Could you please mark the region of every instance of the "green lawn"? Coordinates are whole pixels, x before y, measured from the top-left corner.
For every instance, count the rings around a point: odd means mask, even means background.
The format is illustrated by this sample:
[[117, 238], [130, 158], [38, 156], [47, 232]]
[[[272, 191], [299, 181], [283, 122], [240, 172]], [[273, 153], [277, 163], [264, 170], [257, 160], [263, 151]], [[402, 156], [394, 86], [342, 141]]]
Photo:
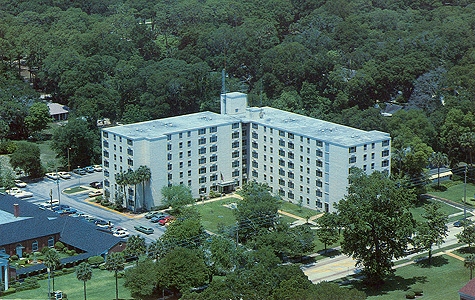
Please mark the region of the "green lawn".
[[[424, 200], [426, 201], [421, 202], [417, 207], [411, 208], [410, 212], [411, 211], [415, 220], [419, 222], [423, 221], [423, 219], [422, 215], [424, 214], [424, 210], [423, 206], [431, 202], [428, 200]], [[452, 214], [463, 212], [462, 210], [449, 205], [442, 202], [437, 202], [441, 204], [441, 211], [448, 216]], [[459, 219], [463, 217], [461, 216], [457, 216], [452, 218], [453, 219]]]
[[195, 205], [201, 216], [202, 224], [205, 229], [215, 233], [218, 232], [218, 227], [220, 224], [226, 226], [232, 226], [236, 224], [236, 220], [233, 214], [233, 209], [229, 208], [223, 205], [234, 203], [240, 200], [236, 198], [227, 198], [229, 199], [215, 201], [204, 204], [199, 204]]
[[423, 297], [421, 298], [426, 300], [431, 299], [436, 300], [440, 299], [449, 300], [459, 300], [458, 290], [468, 282], [470, 273], [468, 269], [464, 268], [462, 261], [456, 259], [446, 255], [433, 257], [433, 266], [429, 267], [423, 262], [413, 264], [398, 268], [393, 276], [387, 280], [385, 284], [379, 289], [370, 289], [360, 283], [353, 284], [357, 289], [362, 290], [368, 295], [368, 299], [388, 300], [397, 299], [405, 299], [406, 291], [416, 288], [423, 289]]
[[[461, 184], [455, 185], [449, 187], [444, 191], [431, 191], [429, 194], [447, 199], [463, 204], [464, 189], [464, 185], [462, 182]], [[467, 199], [466, 203], [468, 207], [475, 207], [474, 194], [475, 196], [475, 185], [471, 183], [467, 183], [466, 187], [466, 191]]]
[[71, 194], [85, 191], [88, 190], [84, 188], [79, 186], [79, 187], [68, 188], [62, 191], [66, 194]]
[[290, 202], [284, 201], [281, 202], [281, 207], [280, 209], [289, 213], [293, 214], [302, 218], [305, 218], [313, 216], [319, 214], [317, 211], [309, 209], [305, 207], [300, 207], [297, 205]]
[[[87, 300], [110, 300], [115, 299], [115, 280], [113, 272], [98, 270], [100, 269], [93, 269], [92, 279], [87, 282]], [[83, 282], [78, 280], [77, 279], [75, 273], [71, 273], [71, 274], [55, 277], [55, 289], [60, 290], [67, 294], [68, 298], [72, 300], [77, 299], [84, 299], [83, 292]], [[41, 287], [37, 289], [19, 292], [2, 297], [2, 299], [46, 299], [48, 291], [48, 279], [44, 280], [40, 280], [39, 283]], [[119, 278], [119, 299], [133, 299], [130, 294], [130, 292], [123, 286], [124, 280], [123, 278]]]

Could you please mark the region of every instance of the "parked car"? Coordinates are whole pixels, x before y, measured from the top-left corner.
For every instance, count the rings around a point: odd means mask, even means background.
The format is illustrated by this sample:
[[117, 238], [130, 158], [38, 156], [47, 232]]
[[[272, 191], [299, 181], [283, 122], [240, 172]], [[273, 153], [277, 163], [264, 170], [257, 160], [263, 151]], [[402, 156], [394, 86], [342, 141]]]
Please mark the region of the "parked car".
[[22, 181], [17, 179], [18, 180], [14, 180], [15, 185], [20, 188], [23, 188], [27, 186], [27, 184], [26, 183]]
[[17, 191], [13, 191], [9, 194], [12, 195], [17, 198], [21, 198], [19, 199], [31, 197], [33, 196], [33, 193], [31, 192], [21, 190]]
[[153, 223], [157, 223], [161, 220], [167, 217], [168, 216], [162, 215], [157, 215], [153, 217], [149, 220]]
[[94, 170], [97, 172], [102, 172], [103, 168], [102, 169], [102, 165], [93, 165]]
[[104, 193], [103, 192], [102, 190], [97, 190], [95, 191], [89, 192], [88, 196], [91, 198], [95, 197], [100, 196]]
[[113, 235], [120, 238], [124, 238], [129, 237], [129, 232], [125, 231], [116, 231], [118, 232], [114, 232]]
[[95, 224], [96, 225], [100, 227], [108, 227], [112, 226], [112, 222], [111, 224], [109, 220], [109, 222], [104, 220], [99, 219], [94, 222]]
[[43, 203], [39, 204], [39, 208], [43, 210], [47, 209], [51, 209], [51, 208], [59, 205], [59, 201], [58, 199], [54, 199], [52, 200], [46, 201]]
[[156, 216], [160, 216], [164, 215], [162, 216], [168, 215], [162, 212], [156, 211], [152, 211], [145, 214], [145, 218], [150, 219]]
[[468, 225], [469, 224], [469, 220], [465, 219], [459, 219], [461, 220], [456, 220], [458, 221], [454, 222], [454, 225], [453, 223], [454, 227], [461, 227], [465, 225]]
[[66, 179], [70, 179], [71, 177], [71, 175], [67, 172], [58, 172], [58, 174], [61, 178]]
[[143, 233], [148, 234], [152, 234], [154, 231], [154, 229], [150, 227], [146, 227], [141, 225], [138, 225], [134, 226], [135, 229], [136, 230]]
[[88, 166], [83, 169], [88, 173], [94, 173], [94, 171], [95, 171], [93, 166]]
[[162, 226], [163, 226], [172, 221], [175, 219], [173, 216], [167, 216], [163, 218], [158, 221], [158, 224]]
[[59, 179], [59, 175], [58, 174], [54, 172], [49, 172], [51, 173], [46, 173], [45, 176], [50, 179], [56, 180]]
[[68, 208], [70, 208], [70, 206], [68, 205], [61, 204], [59, 205], [58, 205], [52, 208], [53, 211], [58, 212]]
[[77, 168], [73, 170], [73, 172], [79, 175], [86, 175], [86, 171], [82, 168]]
[[93, 183], [92, 181], [89, 185], [94, 188], [98, 189], [102, 188], [102, 182], [94, 181]]

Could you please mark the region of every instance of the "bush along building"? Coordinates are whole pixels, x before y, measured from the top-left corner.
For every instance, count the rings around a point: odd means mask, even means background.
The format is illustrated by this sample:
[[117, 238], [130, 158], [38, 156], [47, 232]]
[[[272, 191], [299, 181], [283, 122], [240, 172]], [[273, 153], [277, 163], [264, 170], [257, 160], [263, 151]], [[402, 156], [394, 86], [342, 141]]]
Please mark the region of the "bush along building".
[[[229, 193], [249, 180], [268, 184], [274, 194], [280, 195], [282, 199], [316, 210], [333, 211], [335, 203], [345, 195], [348, 184], [349, 168], [358, 167], [369, 173], [375, 171], [390, 172], [391, 141], [388, 133], [377, 131], [365, 131], [268, 107], [247, 107], [247, 94], [234, 92], [221, 95], [221, 114], [208, 111], [102, 129], [102, 146], [104, 173], [104, 186], [110, 201], [122, 201], [127, 208], [134, 211], [148, 210], [161, 204], [161, 187], [181, 184], [189, 186], [195, 198], [206, 197], [213, 191], [220, 193]], [[148, 180], [123, 180], [123, 174], [136, 172], [140, 166], [145, 166], [151, 171]]]

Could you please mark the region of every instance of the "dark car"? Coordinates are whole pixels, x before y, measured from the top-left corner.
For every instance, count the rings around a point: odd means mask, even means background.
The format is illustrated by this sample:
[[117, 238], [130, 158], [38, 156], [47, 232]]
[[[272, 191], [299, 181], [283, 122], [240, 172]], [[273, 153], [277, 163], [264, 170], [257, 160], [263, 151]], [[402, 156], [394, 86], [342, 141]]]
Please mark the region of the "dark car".
[[75, 173], [81, 175], [86, 175], [86, 171], [84, 169], [80, 168], [77, 168], [72, 171]]
[[58, 213], [66, 215], [71, 215], [77, 213], [77, 210], [73, 208], [66, 208], [64, 209]]
[[461, 227], [468, 224], [470, 222], [466, 219], [461, 219], [459, 220], [455, 222], [454, 222], [453, 226], [454, 224], [454, 227]]
[[136, 225], [138, 226], [134, 226], [135, 230], [137, 230], [138, 231], [146, 234], [150, 234], [154, 233], [154, 229], [149, 227], [147, 227], [140, 225]]
[[92, 188], [101, 189], [103, 185], [102, 182], [95, 181], [93, 182], [92, 182], [89, 184]]
[[149, 220], [153, 223], [157, 223], [161, 220], [169, 216], [165, 215], [157, 215], [153, 217]]

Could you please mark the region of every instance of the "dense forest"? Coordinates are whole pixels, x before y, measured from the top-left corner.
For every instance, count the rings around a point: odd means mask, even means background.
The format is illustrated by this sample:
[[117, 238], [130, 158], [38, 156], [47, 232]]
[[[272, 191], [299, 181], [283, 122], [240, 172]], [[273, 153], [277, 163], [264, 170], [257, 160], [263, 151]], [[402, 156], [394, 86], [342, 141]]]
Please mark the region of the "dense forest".
[[[418, 177], [434, 151], [447, 154], [452, 165], [462, 161], [470, 163], [475, 141], [474, 95], [475, 91], [475, 2], [467, 0], [421, 0], [417, 1], [395, 0], [271, 0], [254, 1], [206, 0], [121, 1], [103, 0], [81, 1], [28, 0], [0, 0], [0, 54], [1, 58], [0, 101], [3, 109], [0, 113], [0, 133], [2, 138], [19, 139], [29, 135], [22, 123], [40, 92], [51, 94], [55, 101], [69, 106], [76, 115], [92, 121], [102, 118], [128, 123], [205, 110], [218, 111], [222, 69], [226, 69], [226, 90], [247, 92], [252, 106], [266, 105], [368, 130], [389, 131], [393, 138], [393, 172]], [[390, 102], [406, 107], [391, 117], [383, 117], [380, 112]], [[33, 89], [19, 77], [23, 65], [30, 70]]]

